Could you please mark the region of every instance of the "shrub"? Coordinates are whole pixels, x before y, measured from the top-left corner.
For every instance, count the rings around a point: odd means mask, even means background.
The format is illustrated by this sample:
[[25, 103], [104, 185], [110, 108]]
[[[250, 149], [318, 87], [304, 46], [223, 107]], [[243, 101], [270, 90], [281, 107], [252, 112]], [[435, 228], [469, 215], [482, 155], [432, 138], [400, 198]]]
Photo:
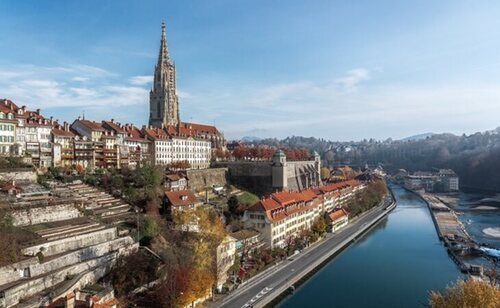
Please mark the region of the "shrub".
[[453, 285], [446, 289], [446, 291], [442, 293], [432, 291], [430, 294], [429, 303], [431, 307], [438, 308], [472, 307], [491, 308], [500, 307], [500, 289], [496, 286], [490, 283], [470, 279], [466, 281], [460, 280]]

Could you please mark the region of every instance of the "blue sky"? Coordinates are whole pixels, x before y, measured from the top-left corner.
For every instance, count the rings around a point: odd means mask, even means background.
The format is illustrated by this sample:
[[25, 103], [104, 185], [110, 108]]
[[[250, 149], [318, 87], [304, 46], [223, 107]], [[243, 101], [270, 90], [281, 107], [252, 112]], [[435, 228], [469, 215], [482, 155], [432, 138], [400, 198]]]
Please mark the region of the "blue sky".
[[159, 46], [162, 19], [166, 19], [169, 51], [177, 67], [177, 81], [183, 120], [217, 125], [229, 139], [250, 135], [262, 137], [299, 135], [341, 140], [400, 138], [424, 132], [471, 133], [500, 127], [500, 1], [283, 1], [247, 0], [175, 1], [5, 1], [0, 2], [0, 95], [32, 109], [41, 108], [44, 115], [70, 121], [84, 112], [87, 118], [98, 120], [113, 118], [122, 122], [132, 122], [139, 126], [146, 124], [149, 111], [148, 93]]

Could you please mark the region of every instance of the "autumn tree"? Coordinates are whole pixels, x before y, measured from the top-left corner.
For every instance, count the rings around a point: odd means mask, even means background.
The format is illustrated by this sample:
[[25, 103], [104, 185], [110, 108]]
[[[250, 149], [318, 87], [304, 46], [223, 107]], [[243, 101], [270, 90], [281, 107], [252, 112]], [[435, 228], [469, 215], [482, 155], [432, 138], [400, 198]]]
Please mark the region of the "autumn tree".
[[327, 229], [327, 224], [325, 219], [323, 216], [319, 216], [321, 217], [316, 218], [311, 227], [311, 231], [319, 236], [323, 236], [326, 233]]
[[491, 283], [470, 279], [466, 281], [460, 280], [453, 285], [446, 289], [443, 293], [434, 291], [430, 293], [429, 303], [431, 307], [436, 308], [474, 307], [483, 308], [493, 308], [500, 307], [500, 289]]
[[187, 160], [183, 160], [181, 161], [174, 161], [170, 163], [167, 165], [167, 169], [175, 171], [184, 170], [186, 170], [191, 168], [191, 164]]
[[321, 179], [324, 180], [326, 180], [330, 178], [330, 173], [331, 173], [329, 168], [325, 167], [322, 167], [320, 170]]
[[128, 255], [122, 256], [117, 259], [113, 269], [111, 272], [110, 277], [117, 295], [124, 296], [133, 290], [156, 279], [157, 275], [157, 270], [159, 262], [158, 260], [150, 255], [147, 255], [140, 252], [136, 252]]
[[347, 204], [346, 207], [352, 216], [356, 216], [368, 210], [377, 205], [381, 202], [383, 198], [388, 192], [387, 186], [383, 180], [378, 180], [368, 184], [368, 186], [363, 190], [356, 193], [353, 198], [350, 199]]
[[213, 155], [212, 158], [216, 160], [226, 160], [228, 159], [230, 155], [228, 151], [227, 150], [219, 149], [215, 149], [217, 150], [213, 151]]

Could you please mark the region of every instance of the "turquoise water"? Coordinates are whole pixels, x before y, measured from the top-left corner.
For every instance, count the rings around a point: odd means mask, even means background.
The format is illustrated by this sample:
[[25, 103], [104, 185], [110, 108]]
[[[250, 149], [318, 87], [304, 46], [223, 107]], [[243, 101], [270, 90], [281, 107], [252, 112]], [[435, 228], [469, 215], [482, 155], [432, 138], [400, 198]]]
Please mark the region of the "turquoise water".
[[392, 186], [397, 202], [397, 208], [383, 221], [359, 241], [333, 260], [280, 304], [280, 307], [422, 307], [426, 304], [429, 290], [441, 290], [460, 277], [460, 273], [448, 256], [437, 235], [427, 207], [421, 199], [398, 186]]
[[[500, 232], [500, 210], [494, 211], [470, 211], [469, 209], [481, 204], [479, 200], [486, 198], [497, 197], [493, 195], [477, 194], [460, 192], [458, 206], [455, 210], [459, 211], [465, 209], [459, 216], [459, 218], [464, 224], [468, 232], [473, 239], [480, 243], [485, 243], [497, 249], [500, 249], [500, 237], [488, 234], [487, 230], [497, 230], [496, 233]], [[498, 204], [493, 205], [489, 204], [484, 205], [494, 206], [498, 208]]]

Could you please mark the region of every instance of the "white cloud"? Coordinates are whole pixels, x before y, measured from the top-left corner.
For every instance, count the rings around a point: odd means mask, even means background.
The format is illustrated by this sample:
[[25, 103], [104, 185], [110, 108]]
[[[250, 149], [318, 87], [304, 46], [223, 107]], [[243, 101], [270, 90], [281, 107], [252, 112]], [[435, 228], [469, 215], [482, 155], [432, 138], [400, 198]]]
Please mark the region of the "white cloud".
[[97, 94], [97, 92], [91, 89], [85, 88], [80, 88], [72, 87], [68, 89], [72, 91], [77, 95], [82, 96], [96, 96]]
[[359, 84], [363, 81], [369, 80], [370, 78], [370, 73], [367, 69], [361, 68], [356, 68], [358, 69], [354, 69], [347, 72], [346, 75], [335, 80], [335, 84], [336, 83], [342, 86], [345, 90], [350, 91], [354, 90], [357, 86]]
[[149, 75], [145, 75], [141, 76], [136, 76], [129, 78], [129, 82], [134, 85], [143, 85], [152, 84], [153, 80], [153, 76]]
[[[401, 137], [424, 131], [466, 133], [498, 127], [497, 116], [500, 112], [500, 88], [494, 83], [473, 83], [459, 82], [440, 84], [433, 83], [407, 84], [386, 83], [368, 84], [362, 87], [358, 84], [371, 78], [368, 69], [354, 69], [339, 77], [334, 77], [325, 82], [300, 81], [272, 84], [229, 84], [218, 81], [196, 89], [184, 89], [178, 93], [181, 98], [181, 118], [202, 123], [215, 123], [229, 138], [258, 133], [262, 137], [267, 136], [310, 135], [342, 140], [349, 139]], [[146, 120], [148, 113], [148, 84], [139, 82], [151, 76], [124, 77], [98, 68], [85, 66], [45, 67], [27, 65], [0, 69], [0, 96], [8, 98], [31, 109], [50, 109], [52, 113], [62, 107], [70, 107], [76, 112], [83, 110], [92, 111], [96, 119], [119, 118], [123, 121]]]
[[81, 82], [85, 82], [89, 80], [89, 78], [87, 77], [81, 77], [77, 76], [75, 77], [74, 77], [70, 80]]
[[370, 78], [368, 73], [359, 71], [355, 73], [349, 72], [342, 85], [338, 83], [339, 78], [332, 78], [330, 82], [300, 81], [267, 85], [253, 85], [249, 87], [232, 87], [226, 86], [212, 90], [212, 85], [205, 85], [211, 92], [196, 91], [197, 95], [188, 105], [181, 106], [182, 114], [188, 114], [198, 121], [210, 123], [215, 119], [228, 138], [235, 138], [251, 134], [257, 127], [263, 137], [299, 135], [314, 136], [343, 140], [370, 138], [404, 137], [415, 133], [431, 131], [436, 132], [469, 133], [491, 129], [498, 126], [498, 114], [500, 114], [500, 88], [494, 83], [478, 83], [462, 82], [405, 84], [401, 83], [384, 83], [368, 84], [362, 87], [356, 85], [361, 81]]
[[[148, 99], [148, 91], [139, 84], [132, 86], [128, 84], [128, 78], [123, 78], [112, 72], [96, 67], [85, 65], [78, 65], [47, 67], [31, 65], [19, 65], [4, 68], [0, 67], [0, 91], [2, 97], [9, 98], [18, 103], [32, 109], [39, 108], [76, 107], [109, 106], [127, 106], [137, 104], [144, 104]], [[81, 86], [84, 81], [86, 86]]]

